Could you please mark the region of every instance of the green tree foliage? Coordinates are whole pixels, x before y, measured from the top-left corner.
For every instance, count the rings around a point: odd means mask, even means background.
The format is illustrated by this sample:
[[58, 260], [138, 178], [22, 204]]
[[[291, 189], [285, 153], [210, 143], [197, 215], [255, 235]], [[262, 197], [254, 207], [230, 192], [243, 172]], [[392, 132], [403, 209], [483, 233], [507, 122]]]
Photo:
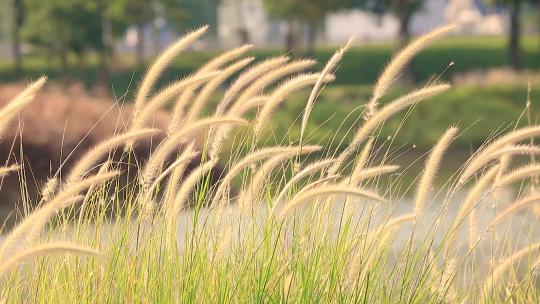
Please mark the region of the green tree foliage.
[[[112, 52], [114, 38], [122, 35], [128, 26], [136, 26], [141, 35], [144, 27], [160, 17], [167, 21], [168, 25], [181, 25], [186, 19], [186, 14], [183, 7], [184, 0], [157, 0], [153, 1], [143, 0], [23, 0], [26, 14], [23, 29], [24, 38], [38, 50], [48, 54], [60, 56], [62, 63], [67, 65], [67, 58], [70, 53], [82, 57], [89, 51], [94, 51], [100, 54], [103, 60]], [[142, 58], [142, 45], [143, 39], [139, 39], [140, 43], [138, 49]]]
[[101, 7], [99, 1], [73, 0], [51, 0], [47, 1], [35, 0], [25, 0], [26, 14], [26, 19], [23, 26], [23, 32], [27, 41], [50, 55], [55, 54], [59, 55], [63, 64], [67, 64], [67, 57], [69, 53], [74, 53], [82, 56], [87, 49], [99, 50], [104, 48], [103, 39], [103, 25], [101, 15]]

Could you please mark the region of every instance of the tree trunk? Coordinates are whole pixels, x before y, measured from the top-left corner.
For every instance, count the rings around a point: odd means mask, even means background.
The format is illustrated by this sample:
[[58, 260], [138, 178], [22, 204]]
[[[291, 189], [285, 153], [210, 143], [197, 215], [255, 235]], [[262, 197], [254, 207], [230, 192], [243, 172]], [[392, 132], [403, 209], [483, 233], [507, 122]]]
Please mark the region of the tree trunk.
[[136, 59], [138, 64], [142, 64], [143, 63], [145, 58], [143, 57], [145, 56], [144, 51], [144, 25], [142, 24], [138, 24], [136, 29], [137, 31], [136, 55]]
[[[404, 48], [409, 42], [411, 37], [410, 30], [410, 22], [412, 18], [412, 12], [402, 11], [399, 15], [399, 28], [398, 37], [399, 49]], [[414, 69], [412, 65], [415, 59], [412, 59], [410, 63], [403, 67], [403, 72], [404, 76], [403, 77], [404, 82], [411, 84], [414, 84], [416, 81], [416, 77]]]
[[108, 54], [107, 50], [101, 50], [99, 53], [99, 66], [98, 73], [97, 86], [99, 90], [103, 93], [107, 91], [107, 88], [109, 84], [110, 72], [108, 61]]
[[106, 91], [109, 81], [110, 72], [109, 65], [109, 59], [113, 52], [114, 44], [112, 24], [102, 15], [102, 39], [103, 47], [99, 51], [99, 64], [98, 79], [97, 84], [100, 89]]
[[510, 61], [511, 65], [514, 70], [521, 70], [521, 48], [520, 44], [521, 32], [521, 26], [520, 22], [521, 12], [521, 0], [513, 0], [510, 6], [510, 28], [509, 51]]
[[248, 30], [244, 27], [240, 28], [239, 27], [238, 31], [237, 31], [240, 42], [242, 45], [247, 44], [250, 42], [250, 38]]
[[293, 22], [289, 20], [287, 23], [287, 30], [285, 36], [285, 43], [286, 51], [287, 53], [292, 55], [294, 52], [296, 45], [296, 37], [294, 29]]
[[313, 56], [314, 54], [316, 42], [317, 34], [317, 23], [315, 22], [308, 22], [307, 27], [307, 51], [309, 56]]
[[20, 32], [20, 28], [22, 24], [23, 12], [23, 5], [22, 0], [13, 0], [13, 13], [12, 36], [12, 53], [14, 61], [14, 67], [16, 72], [19, 72], [21, 69], [21, 47]]
[[405, 12], [400, 14], [399, 19], [399, 30], [398, 34], [399, 42], [399, 47], [400, 49], [407, 45], [407, 44], [410, 40], [410, 28], [411, 14], [407, 12]]

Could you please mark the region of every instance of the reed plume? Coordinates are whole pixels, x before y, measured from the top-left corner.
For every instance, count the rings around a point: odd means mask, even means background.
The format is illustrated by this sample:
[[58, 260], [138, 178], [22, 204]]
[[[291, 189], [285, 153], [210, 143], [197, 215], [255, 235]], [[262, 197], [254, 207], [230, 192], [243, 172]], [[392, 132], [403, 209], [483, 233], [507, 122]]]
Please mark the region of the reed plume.
[[204, 73], [210, 71], [219, 69], [223, 65], [243, 55], [253, 49], [253, 45], [249, 44], [246, 44], [239, 47], [224, 52], [216, 56], [202, 66], [196, 73]]
[[[175, 192], [187, 166], [188, 163], [183, 162], [175, 167], [167, 182], [165, 189], [165, 195], [163, 200], [164, 208], [167, 211], [174, 198]], [[184, 150], [177, 158], [177, 160], [186, 158], [193, 153], [197, 152], [194, 148], [194, 141], [193, 143], [188, 144]]]
[[353, 154], [366, 137], [380, 124], [403, 109], [416, 104], [424, 99], [441, 93], [448, 90], [451, 86], [447, 84], [442, 84], [438, 85], [433, 85], [411, 93], [405, 96], [399, 98], [384, 107], [378, 111], [364, 123], [362, 127], [358, 130], [349, 146], [340, 154], [336, 162], [329, 171], [331, 175], [335, 174], [340, 168], [349, 156]]
[[410, 61], [415, 55], [435, 40], [453, 31], [457, 28], [455, 25], [446, 25], [430, 32], [416, 39], [399, 52], [397, 54], [390, 62], [379, 77], [373, 91], [372, 97], [368, 103], [366, 110], [366, 120], [367, 120], [376, 113], [379, 99], [385, 95], [389, 88], [396, 80], [400, 72]]
[[[317, 82], [320, 74], [308, 74], [306, 75], [300, 75], [293, 78], [285, 82], [284, 84], [274, 91], [268, 100], [258, 114], [255, 120], [254, 125], [254, 131], [256, 135], [260, 134], [265, 123], [266, 123], [272, 112], [288, 95], [297, 90], [301, 89], [306, 86], [311, 85]], [[334, 79], [334, 75], [326, 75], [323, 79], [324, 82], [328, 82]]]
[[270, 85], [276, 81], [294, 73], [302, 71], [314, 65], [315, 61], [307, 59], [302, 60], [298, 60], [287, 64], [276, 69], [271, 70], [266, 74], [256, 80], [244, 89], [244, 91], [238, 97], [236, 101], [232, 106], [229, 111], [234, 112], [234, 108], [240, 106], [248, 100], [264, 91], [265, 88]]
[[177, 55], [198, 39], [208, 30], [208, 26], [204, 26], [190, 33], [188, 33], [164, 50], [157, 58], [150, 67], [142, 81], [135, 98], [133, 116], [137, 117], [139, 112], [142, 108], [154, 85], [159, 77]]
[[320, 93], [322, 86], [327, 83], [324, 81], [326, 76], [334, 72], [335, 69], [342, 59], [344, 54], [350, 47], [355, 37], [351, 37], [344, 46], [334, 53], [325, 66], [321, 72], [309, 96], [304, 110], [300, 132], [300, 143], [304, 137], [305, 128], [316, 99]]
[[355, 196], [381, 202], [385, 200], [376, 193], [367, 190], [357, 189], [352, 187], [336, 185], [330, 185], [307, 191], [302, 192], [293, 197], [284, 207], [281, 211], [278, 217], [281, 219], [283, 219], [291, 213], [295, 209], [303, 203], [309, 200], [317, 199], [317, 197], [323, 196], [334, 195], [338, 194], [350, 196]]
[[540, 164], [530, 164], [514, 170], [507, 174], [503, 176], [495, 183], [494, 188], [501, 188], [506, 185], [508, 185], [521, 179], [528, 177], [532, 177], [536, 176], [540, 174]]
[[424, 208], [425, 203], [434, 178], [437, 173], [439, 167], [442, 159], [443, 155], [454, 138], [458, 130], [457, 128], [452, 127], [446, 131], [444, 135], [441, 137], [436, 145], [433, 149], [424, 167], [424, 171], [421, 178], [416, 192], [415, 203], [415, 207], [414, 212], [418, 215], [420, 215]]
[[499, 212], [491, 222], [489, 226], [490, 228], [496, 225], [503, 219], [519, 211], [528, 207], [533, 203], [540, 201], [540, 194], [533, 194], [512, 203], [507, 207]]
[[58, 211], [71, 205], [74, 201], [70, 199], [77, 194], [95, 184], [104, 182], [113, 178], [120, 173], [115, 171], [99, 175], [95, 175], [74, 183], [68, 188], [63, 190], [50, 201], [37, 209], [26, 217], [6, 235], [0, 247], [0, 259], [4, 257], [7, 251], [13, 247], [21, 238], [22, 236], [27, 235], [27, 239], [30, 240], [34, 239], [36, 235], [43, 227], [48, 220]]
[[304, 178], [310, 175], [319, 171], [323, 170], [331, 165], [336, 159], [322, 159], [324, 160], [317, 161], [307, 166], [295, 174], [284, 186], [278, 195], [274, 198], [274, 205], [276, 205], [280, 202], [283, 201], [289, 190], [293, 185], [299, 182]]
[[184, 166], [195, 157], [201, 153], [199, 152], [192, 152], [194, 153], [187, 154], [178, 158], [164, 170], [163, 171], [148, 188], [148, 192], [151, 193], [156, 189], [157, 189], [161, 181], [167, 177], [172, 172], [181, 166]]
[[[489, 144], [479, 151], [472, 157], [469, 160], [459, 179], [459, 183], [463, 184], [473, 175], [490, 161], [494, 159], [493, 154], [497, 156], [500, 155], [501, 151], [507, 151], [511, 156], [511, 152], [516, 150], [508, 147], [511, 144], [540, 135], [540, 126], [529, 127], [520, 129], [503, 136]], [[521, 151], [521, 148], [517, 149]]]
[[378, 176], [390, 173], [397, 171], [400, 167], [396, 165], [384, 165], [382, 166], [378, 166], [367, 168], [354, 172], [353, 173], [350, 178], [345, 178], [342, 182], [346, 184], [350, 183], [351, 185], [356, 186], [363, 180], [369, 178]]
[[196, 98], [187, 114], [185, 119], [185, 123], [192, 122], [199, 114], [201, 110], [218, 87], [226, 80], [234, 74], [249, 64], [254, 60], [254, 57], [250, 57], [243, 59], [236, 62], [224, 69], [222, 71], [219, 75], [206, 84]]
[[510, 156], [517, 155], [521, 155], [540, 154], [540, 146], [530, 145], [512, 145], [498, 150], [492, 153], [489, 157], [490, 158], [494, 159], [502, 157], [507, 155]]
[[59, 179], [56, 177], [50, 177], [41, 189], [40, 194], [41, 192], [41, 201], [49, 201], [54, 195], [58, 189], [59, 183]]
[[[134, 112], [130, 128], [130, 130], [136, 130], [142, 128], [152, 117], [155, 112], [183, 90], [184, 90], [195, 85], [199, 85], [221, 74], [221, 72], [216, 71], [213, 71], [202, 74], [196, 74], [172, 83], [160, 91], [143, 106], [136, 112]], [[129, 146], [131, 146], [131, 142]]]
[[219, 102], [216, 108], [216, 115], [222, 115], [238, 95], [241, 91], [243, 89], [261, 76], [273, 69], [275, 69], [281, 66], [287, 62], [288, 58], [284, 56], [267, 59], [257, 64], [241, 74], [226, 91], [223, 97]]
[[2, 178], [7, 175], [14, 171], [16, 171], [20, 169], [21, 168], [20, 165], [16, 164], [13, 164], [9, 166], [0, 167], [0, 178]]
[[235, 108], [234, 112], [228, 112], [231, 114], [241, 116], [245, 114], [248, 111], [259, 107], [262, 106], [269, 101], [270, 97], [271, 96], [263, 95], [259, 95], [261, 96], [257, 96], [253, 97], [243, 104]]
[[214, 168], [218, 161], [218, 159], [216, 158], [202, 164], [198, 167], [194, 169], [182, 183], [169, 210], [164, 210], [167, 219], [169, 236], [174, 236], [176, 235], [175, 231], [177, 226], [178, 217], [182, 208], [185, 206], [190, 194], [196, 185], [198, 181]]
[[136, 130], [126, 133], [118, 135], [102, 142], [94, 147], [82, 156], [73, 167], [67, 177], [65, 187], [69, 187], [69, 185], [76, 182], [86, 175], [95, 163], [99, 161], [102, 157], [112, 149], [127, 142], [127, 141], [145, 138], [156, 134], [160, 131], [156, 129], [144, 129], [140, 130]]
[[296, 194], [299, 195], [299, 194], [310, 190], [320, 185], [325, 185], [329, 182], [334, 181], [340, 178], [342, 176], [340, 175], [332, 175], [328, 176], [322, 177], [307, 184], [300, 189], [298, 191]]
[[[243, 158], [235, 163], [229, 170], [226, 175], [222, 178], [218, 187], [215, 193], [215, 198], [219, 201], [222, 197], [228, 191], [230, 182], [245, 168], [251, 164], [264, 159], [272, 156], [290, 152], [297, 151], [298, 147], [284, 146], [278, 146], [274, 147], [262, 148], [247, 155]], [[309, 145], [307, 148], [310, 149]]]
[[348, 274], [349, 280], [351, 280], [358, 275], [363, 278], [366, 271], [360, 271], [361, 264], [368, 265], [377, 256], [382, 248], [387, 245], [387, 242], [394, 230], [406, 222], [416, 220], [416, 213], [409, 213], [391, 219], [386, 223], [375, 229], [375, 231], [369, 233], [364, 242], [364, 244], [370, 244], [376, 239], [376, 247], [373, 252], [366, 259], [364, 250], [358, 250], [356, 254], [353, 257], [351, 261]]
[[287, 160], [295, 157], [301, 154], [307, 154], [315, 152], [320, 150], [322, 148], [319, 146], [307, 146], [305, 147], [297, 147], [296, 150], [293, 150], [276, 155], [272, 157], [261, 166], [255, 174], [248, 185], [247, 189], [241, 194], [239, 199], [240, 203], [240, 208], [243, 210], [247, 210], [252, 206], [254, 198], [257, 198], [257, 195], [261, 193], [266, 181], [266, 179], [272, 171], [274, 167]]
[[454, 228], [456, 228], [459, 223], [464, 220], [466, 216], [474, 206], [475, 202], [477, 202], [481, 195], [493, 181], [499, 171], [499, 166], [495, 166], [490, 169], [481, 177], [479, 179], [468, 193], [463, 202], [462, 202], [455, 220]]
[[[211, 158], [218, 156], [223, 146], [225, 140], [229, 135], [232, 129], [231, 127], [225, 126], [217, 130], [213, 130], [211, 129], [209, 137], [209, 154]], [[247, 111], [260, 106], [267, 102], [269, 98], [268, 96], [257, 96], [252, 98], [242, 105], [237, 107], [233, 110], [228, 112], [229, 115], [237, 116], [240, 117], [244, 115]]]
[[[252, 104], [253, 99], [259, 99], [255, 96], [257, 88], [259, 91], [270, 82], [274, 81], [274, 78], [279, 78], [283, 73], [279, 67], [288, 61], [288, 57], [277, 57], [265, 60], [244, 72], [238, 77], [235, 81], [226, 91], [223, 97], [217, 105], [215, 115], [217, 116], [221, 115], [227, 111], [229, 115], [242, 116], [248, 110], [255, 106], [259, 106], [258, 102]], [[209, 151], [210, 157], [217, 157], [223, 145], [225, 139], [231, 131], [230, 127], [226, 126], [222, 129], [217, 130], [211, 129], [210, 134], [210, 145]], [[301, 68], [308, 63], [299, 62], [299, 63], [290, 63], [289, 68], [293, 70]], [[244, 90], [244, 97], [237, 96]], [[251, 88], [253, 92], [249, 92], [247, 88]], [[277, 71], [268, 72], [276, 68]], [[264, 73], [269, 73], [261, 78]], [[227, 109], [232, 105], [232, 109]], [[258, 100], [262, 102], [267, 100]]]
[[[451, 249], [456, 248], [456, 239], [458, 231], [457, 230], [465, 219], [467, 215], [471, 218], [475, 215], [471, 213], [475, 206], [475, 203], [479, 201], [480, 196], [489, 186], [496, 177], [496, 176], [500, 170], [500, 166], [495, 166], [490, 169], [476, 182], [459, 207], [458, 212], [454, 219], [450, 229], [449, 228], [450, 234], [445, 245], [445, 250], [447, 257]], [[469, 221], [469, 242], [470, 248], [476, 242], [476, 238], [472, 234], [476, 235], [476, 227], [472, 227], [477, 223]], [[450, 259], [449, 265], [453, 268], [457, 263], [455, 256]]]
[[490, 294], [494, 284], [497, 283], [501, 276], [515, 263], [524, 257], [540, 250], [540, 242], [538, 242], [524, 247], [514, 253], [499, 263], [498, 262], [496, 267], [491, 271], [491, 275], [484, 281], [483, 288], [482, 290], [484, 295]]
[[[190, 86], [183, 91], [178, 98], [175, 104], [172, 112], [172, 116], [168, 128], [168, 134], [172, 134], [175, 130], [176, 131], [183, 115], [185, 108], [194, 95], [195, 91], [199, 86], [200, 82], [199, 84]], [[209, 72], [219, 69], [224, 64], [233, 60], [242, 55], [251, 49], [253, 45], [245, 45], [226, 52], [222, 54], [217, 56], [211, 60], [202, 67], [196, 72], [196, 75], [202, 75]]]
[[34, 98], [37, 93], [44, 85], [47, 80], [47, 77], [43, 76], [36, 81], [30, 84], [20, 93], [4, 106], [0, 110], [0, 139], [5, 131], [10, 122], [18, 112], [32, 102]]
[[142, 171], [141, 177], [141, 184], [146, 185], [150, 185], [155, 178], [162, 167], [163, 163], [166, 159], [177, 147], [179, 145], [185, 141], [196, 132], [212, 125], [221, 124], [231, 124], [244, 125], [248, 123], [244, 120], [236, 117], [218, 117], [216, 118], [207, 118], [199, 120], [192, 124], [184, 126], [174, 134], [167, 137], [158, 147], [149, 158]]
[[87, 255], [100, 256], [101, 254], [98, 250], [88, 247], [73, 243], [65, 242], [51, 242], [53, 243], [42, 244], [31, 247], [15, 254], [4, 261], [0, 262], [0, 277], [2, 277], [8, 273], [12, 268], [17, 267], [21, 263], [36, 257], [49, 254], [67, 253]]
[[[371, 138], [366, 144], [362, 150], [354, 166], [351, 176], [352, 177], [359, 175], [362, 170], [367, 166], [371, 152], [372, 151], [375, 138]], [[352, 180], [353, 184], [356, 183], [354, 182], [356, 181]]]

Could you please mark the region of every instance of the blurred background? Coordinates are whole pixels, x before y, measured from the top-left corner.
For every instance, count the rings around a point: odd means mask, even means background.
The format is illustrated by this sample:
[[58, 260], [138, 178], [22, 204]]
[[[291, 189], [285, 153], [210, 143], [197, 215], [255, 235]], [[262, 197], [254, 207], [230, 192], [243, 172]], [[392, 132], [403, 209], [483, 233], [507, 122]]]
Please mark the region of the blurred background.
[[[467, 154], [491, 135], [519, 124], [535, 123], [537, 113], [537, 92], [540, 86], [540, 0], [0, 0], [0, 102], [6, 102], [17, 93], [26, 82], [46, 73], [51, 81], [34, 106], [24, 117], [26, 149], [35, 149], [35, 155], [43, 155], [42, 170], [51, 171], [51, 158], [59, 158], [79, 142], [98, 120], [108, 127], [96, 127], [96, 141], [113, 132], [113, 124], [103, 117], [115, 100], [129, 106], [131, 96], [148, 64], [166, 46], [187, 31], [204, 24], [211, 25], [210, 33], [179, 57], [161, 78], [162, 84], [188, 74], [221, 51], [247, 43], [255, 45], [253, 54], [260, 59], [285, 53], [293, 58], [311, 57], [319, 61], [315, 69], [320, 69], [336, 48], [344, 44], [350, 36], [355, 36], [354, 46], [347, 54], [337, 72], [337, 78], [320, 96], [308, 125], [310, 142], [329, 143], [337, 146], [360, 115], [363, 105], [370, 96], [371, 86], [391, 56], [413, 37], [450, 22], [465, 24], [459, 32], [434, 44], [415, 58], [386, 100], [437, 79], [451, 81], [455, 86], [452, 91], [390, 121], [383, 127], [384, 139], [388, 134], [396, 146], [415, 147], [420, 151], [428, 149], [450, 124], [458, 125], [464, 132], [455, 145]], [[281, 139], [287, 131], [295, 138], [299, 123], [293, 123], [301, 113], [307, 97], [307, 92], [294, 95], [273, 118], [274, 132]], [[2, 150], [13, 151], [8, 145], [6, 139]]]
[[[540, 0], [0, 0], [0, 82], [5, 85], [25, 81], [43, 74], [62, 84], [62, 94], [74, 89], [76, 97], [84, 94], [105, 99], [117, 98], [132, 91], [149, 61], [161, 50], [187, 30], [205, 24], [211, 25], [211, 32], [188, 52], [179, 57], [163, 78], [164, 82], [188, 73], [220, 51], [246, 43], [255, 44], [255, 55], [261, 58], [286, 52], [293, 57], [313, 56], [321, 67], [336, 48], [352, 36], [356, 37], [354, 47], [346, 57], [337, 74], [337, 81], [322, 95], [320, 104], [326, 117], [314, 117], [314, 124], [318, 126], [325, 122], [329, 111], [339, 116], [362, 104], [369, 95], [370, 86], [391, 55], [414, 36], [449, 22], [466, 23], [459, 33], [434, 45], [415, 60], [401, 80], [404, 86], [424, 83], [435, 75], [452, 81], [459, 87], [444, 97], [422, 118], [435, 126], [433, 134], [416, 134], [416, 129], [400, 137], [405, 143], [413, 140], [420, 146], [431, 143], [438, 134], [437, 124], [447, 125], [458, 121], [468, 126], [482, 117], [489, 117], [487, 130], [493, 130], [518, 116], [526, 102], [528, 81], [532, 82], [533, 96], [538, 83], [540, 63]], [[484, 135], [473, 132], [462, 137], [462, 143], [480, 141]], [[297, 114], [293, 101], [290, 117]], [[450, 62], [456, 63], [446, 69]]]

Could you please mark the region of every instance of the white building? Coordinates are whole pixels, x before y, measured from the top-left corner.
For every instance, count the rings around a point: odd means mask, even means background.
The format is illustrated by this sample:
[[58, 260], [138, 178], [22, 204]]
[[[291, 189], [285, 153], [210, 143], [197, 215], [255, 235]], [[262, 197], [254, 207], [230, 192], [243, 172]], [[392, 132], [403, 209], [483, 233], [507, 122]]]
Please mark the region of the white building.
[[[250, 41], [257, 45], [266, 45], [281, 42], [286, 26], [281, 22], [269, 18], [265, 11], [261, 0], [223, 0], [218, 10], [218, 37], [223, 46], [238, 45], [240, 36], [237, 31], [241, 28], [247, 29]], [[467, 23], [465, 34], [476, 34], [480, 35], [495, 34], [500, 34], [504, 32], [504, 19], [501, 15], [482, 12], [478, 0], [426, 0], [421, 10], [415, 13], [411, 22], [411, 34], [418, 34], [423, 33], [433, 28], [449, 22], [462, 23]], [[342, 43], [354, 34], [358, 41], [388, 40], [396, 37], [399, 24], [395, 17], [390, 14], [379, 16], [359, 10], [349, 10], [329, 14], [326, 19], [323, 30], [320, 36], [326, 43]]]

